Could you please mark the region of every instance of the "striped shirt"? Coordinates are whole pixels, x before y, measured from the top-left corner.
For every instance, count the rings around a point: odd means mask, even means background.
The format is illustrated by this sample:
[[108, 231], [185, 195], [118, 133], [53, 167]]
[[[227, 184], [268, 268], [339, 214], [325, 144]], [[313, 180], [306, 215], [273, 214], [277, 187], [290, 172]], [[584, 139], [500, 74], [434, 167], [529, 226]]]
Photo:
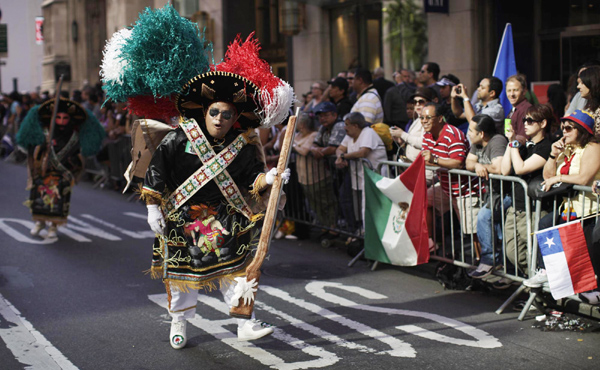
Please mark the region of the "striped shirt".
[[[429, 132], [424, 133], [423, 140], [422, 150], [430, 150], [431, 154], [437, 156], [441, 159], [452, 159], [459, 160], [464, 163], [469, 152], [469, 144], [463, 132], [455, 126], [444, 124], [437, 141], [433, 137], [433, 135]], [[439, 176], [442, 189], [448, 194], [451, 186], [453, 195], [468, 195], [470, 190], [469, 184], [469, 180], [467, 176], [461, 176], [459, 181], [459, 175], [452, 175], [449, 181], [449, 174], [445, 171], [440, 171]]]
[[367, 122], [371, 125], [375, 123], [379, 123], [383, 122], [384, 114], [382, 106], [381, 99], [375, 88], [371, 84], [359, 97], [357, 101], [353, 106], [350, 113], [357, 112], [362, 114]]

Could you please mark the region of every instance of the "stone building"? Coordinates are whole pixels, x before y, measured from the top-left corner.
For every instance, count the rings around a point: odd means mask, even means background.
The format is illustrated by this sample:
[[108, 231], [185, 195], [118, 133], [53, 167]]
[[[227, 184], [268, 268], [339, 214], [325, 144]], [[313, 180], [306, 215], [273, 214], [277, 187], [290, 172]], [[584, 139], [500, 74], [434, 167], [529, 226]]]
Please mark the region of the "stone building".
[[[261, 55], [271, 63], [276, 74], [290, 81], [298, 93], [307, 92], [312, 81], [329, 79], [340, 71], [359, 64], [371, 69], [382, 65], [389, 80], [394, 69], [400, 66], [392, 61], [393, 48], [399, 47], [388, 42], [388, 28], [384, 9], [396, 0], [172, 0], [173, 4], [182, 14], [206, 29], [208, 37], [214, 45], [215, 62], [220, 60], [227, 45], [239, 33], [244, 37], [255, 29], [263, 47]], [[415, 0], [426, 10], [428, 44], [426, 60], [438, 62], [443, 74], [450, 73], [457, 75], [473, 91], [480, 78], [491, 73], [504, 27], [507, 22], [512, 22], [517, 66], [532, 81], [561, 81], [564, 85], [582, 61], [600, 57], [600, 0], [571, 0], [552, 3], [534, 0]], [[145, 7], [161, 7], [168, 0], [44, 0], [41, 5], [42, 14], [45, 18], [41, 89], [53, 89], [58, 72], [70, 73], [70, 81], [66, 85], [70, 90], [99, 82], [98, 72], [104, 43], [116, 30], [131, 24]]]

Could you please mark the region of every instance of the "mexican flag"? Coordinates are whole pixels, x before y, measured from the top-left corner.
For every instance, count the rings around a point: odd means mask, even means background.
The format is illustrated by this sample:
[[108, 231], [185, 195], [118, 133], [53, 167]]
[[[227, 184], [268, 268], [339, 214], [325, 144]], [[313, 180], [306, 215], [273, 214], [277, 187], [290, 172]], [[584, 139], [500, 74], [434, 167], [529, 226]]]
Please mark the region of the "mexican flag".
[[425, 178], [425, 165], [422, 157], [418, 156], [414, 163], [398, 177], [393, 179], [383, 177], [365, 167], [364, 185], [365, 199], [365, 258], [389, 264], [403, 266], [412, 266], [429, 262], [428, 232], [426, 220], [427, 204], [427, 188]]

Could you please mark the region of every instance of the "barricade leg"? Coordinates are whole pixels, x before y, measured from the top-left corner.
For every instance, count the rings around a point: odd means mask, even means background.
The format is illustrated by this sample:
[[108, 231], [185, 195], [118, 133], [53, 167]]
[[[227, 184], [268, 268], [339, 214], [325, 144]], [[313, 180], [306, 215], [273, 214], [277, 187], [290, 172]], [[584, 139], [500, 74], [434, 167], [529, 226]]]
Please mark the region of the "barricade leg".
[[[515, 300], [526, 288], [522, 283], [517, 290], [494, 312], [497, 314], [502, 314], [505, 308]], [[527, 309], [529, 308], [528, 306]]]
[[[529, 310], [530, 307], [535, 299], [537, 295], [537, 292], [533, 291], [530, 291], [530, 295], [521, 312], [518, 317], [518, 320], [521, 321], [524, 319], [525, 315]], [[524, 287], [523, 284], [522, 287]]]
[[356, 262], [359, 259], [363, 256], [365, 252], [364, 248], [349, 262], [348, 267], [352, 267]]

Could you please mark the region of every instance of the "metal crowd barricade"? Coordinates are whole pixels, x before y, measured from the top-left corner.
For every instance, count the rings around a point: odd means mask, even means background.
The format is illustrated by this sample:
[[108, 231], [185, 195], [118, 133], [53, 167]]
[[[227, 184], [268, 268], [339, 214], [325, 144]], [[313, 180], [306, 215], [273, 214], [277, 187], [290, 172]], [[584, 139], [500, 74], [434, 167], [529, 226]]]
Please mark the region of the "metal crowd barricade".
[[[357, 171], [350, 170], [351, 167], [365, 163], [371, 168], [371, 164], [365, 158], [360, 161], [348, 160], [349, 166], [342, 169], [336, 168], [335, 157], [316, 159], [310, 153], [306, 156], [293, 153], [289, 165], [292, 172], [291, 180], [284, 188], [286, 195], [286, 205], [283, 212], [284, 218], [296, 222], [305, 224], [352, 238], [364, 240], [362, 194], [354, 189], [352, 184], [363, 184], [359, 181]], [[325, 240], [321, 243], [326, 248], [331, 242]]]
[[[438, 248], [432, 252], [430, 259], [452, 264], [464, 268], [476, 268], [479, 259], [478, 240], [474, 227], [477, 221], [477, 213], [483, 206], [483, 186], [486, 181], [472, 172], [464, 170], [447, 170], [442, 168], [429, 166], [425, 169], [438, 174], [442, 171], [447, 172], [450, 177], [450, 181], [455, 180], [460, 183], [465, 182], [471, 185], [466, 189], [459, 188], [458, 194], [447, 197], [447, 210], [453, 210], [433, 218], [432, 238]], [[506, 252], [505, 228], [507, 213], [502, 205], [502, 211], [497, 216], [492, 209], [490, 224], [492, 232], [492, 254], [498, 253], [502, 261], [498, 263], [494, 262], [492, 274], [502, 278], [506, 278], [521, 284], [517, 291], [495, 312], [500, 313], [526, 288], [522, 285], [524, 278], [524, 271], [519, 271], [518, 266], [511, 263]], [[531, 201], [528, 194], [528, 184], [519, 177], [490, 174], [489, 180], [499, 180], [499, 190], [493, 181], [487, 183], [489, 193], [498, 195], [502, 204], [506, 195], [515, 200], [515, 189], [522, 188], [524, 196], [527, 237], [527, 271], [531, 277], [535, 264], [532, 233], [532, 222], [532, 218]], [[397, 177], [411, 163], [391, 162], [382, 162], [379, 167], [387, 166], [390, 177]], [[516, 244], [517, 236], [517, 217], [516, 212], [512, 212], [513, 230], [513, 237]], [[512, 261], [518, 261], [519, 247], [515, 247]], [[445, 201], [436, 191], [432, 190], [436, 200]], [[438, 207], [434, 204], [433, 208], [444, 209], [443, 204]], [[374, 262], [372, 269], [376, 268], [378, 262]], [[438, 192], [444, 191], [439, 187]], [[465, 207], [470, 203], [472, 207]]]
[[[554, 195], [552, 199], [551, 213], [553, 221], [551, 225], [556, 226], [556, 222], [560, 215], [561, 209], [561, 205], [566, 205], [569, 213], [575, 197], [581, 196], [581, 208], [574, 211], [579, 215], [578, 219], [584, 228], [598, 222], [600, 206], [600, 198], [592, 190], [590, 186], [573, 185], [572, 190], [568, 190], [563, 193]], [[529, 290], [529, 297], [520, 314], [517, 320], [523, 320], [530, 307], [536, 300], [540, 296], [540, 292], [550, 292], [549, 288], [547, 284], [543, 284], [541, 288], [534, 288]], [[538, 248], [537, 237], [533, 238], [529, 276], [534, 276], [536, 268], [538, 264]], [[537, 198], [535, 205], [534, 232], [538, 231], [540, 221], [542, 217], [543, 207], [543, 201]], [[522, 285], [514, 295], [523, 291], [526, 288]], [[568, 298], [581, 301], [576, 295]], [[585, 210], [588, 205], [592, 209]], [[501, 312], [500, 308], [497, 313]]]

